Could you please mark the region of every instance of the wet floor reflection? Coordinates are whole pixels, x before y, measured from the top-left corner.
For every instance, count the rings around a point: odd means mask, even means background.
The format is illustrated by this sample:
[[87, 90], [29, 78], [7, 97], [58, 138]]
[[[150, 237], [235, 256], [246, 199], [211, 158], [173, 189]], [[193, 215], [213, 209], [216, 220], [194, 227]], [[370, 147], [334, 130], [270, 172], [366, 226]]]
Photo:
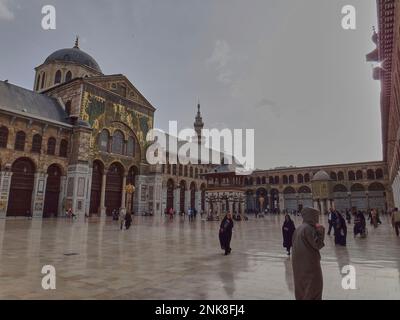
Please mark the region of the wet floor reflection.
[[[281, 225], [284, 217], [276, 216], [267, 216], [256, 220], [252, 216], [248, 222], [235, 222], [232, 243], [232, 255], [224, 256], [219, 244], [218, 235], [219, 222], [196, 221], [192, 223], [179, 218], [171, 221], [162, 217], [135, 217], [130, 230], [120, 231], [118, 222], [109, 221], [93, 218], [84, 223], [67, 219], [29, 220], [0, 220], [0, 298], [43, 299], [187, 299], [293, 299], [293, 282], [291, 261], [282, 245]], [[324, 299], [366, 299], [382, 296], [388, 299], [400, 299], [400, 239], [396, 237], [386, 217], [379, 228], [371, 229], [366, 239], [352, 238], [352, 225], [348, 226], [347, 247], [335, 246], [333, 237], [326, 237], [326, 245], [321, 251], [325, 287]], [[340, 282], [342, 268], [349, 264], [354, 265], [358, 272], [359, 289], [353, 292], [343, 292]], [[51, 293], [41, 290], [41, 267], [45, 264], [51, 264], [56, 267], [58, 278], [57, 290]], [[293, 217], [297, 227], [301, 222], [301, 217]], [[326, 218], [322, 216], [321, 223], [327, 225]], [[65, 253], [77, 253], [70, 256]]]

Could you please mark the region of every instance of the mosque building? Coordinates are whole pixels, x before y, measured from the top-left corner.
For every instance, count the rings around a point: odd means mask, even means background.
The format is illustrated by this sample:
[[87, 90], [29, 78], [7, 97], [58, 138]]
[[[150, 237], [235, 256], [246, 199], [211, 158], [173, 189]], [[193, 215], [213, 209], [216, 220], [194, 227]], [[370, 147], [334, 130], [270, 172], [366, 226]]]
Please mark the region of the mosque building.
[[[0, 81], [0, 218], [32, 215], [36, 218], [62, 216], [70, 207], [79, 217], [92, 216], [109, 217], [115, 210], [130, 211], [139, 214], [161, 214], [172, 208], [177, 212], [185, 212], [192, 207], [199, 212], [218, 211], [252, 212], [267, 210], [295, 210], [302, 206], [313, 206], [325, 211], [331, 208], [346, 209], [356, 205], [359, 209], [376, 208], [384, 210], [393, 206], [393, 196], [389, 176], [394, 175], [385, 161], [298, 168], [293, 167], [268, 170], [258, 170], [247, 176], [239, 175], [229, 165], [193, 164], [170, 164], [150, 165], [146, 159], [146, 151], [149, 145], [145, 137], [154, 124], [155, 108], [123, 74], [105, 75], [94, 58], [82, 50], [77, 39], [74, 47], [58, 50], [51, 54], [36, 68], [33, 90], [22, 88], [7, 81]], [[196, 144], [202, 145], [201, 131], [204, 125], [199, 104], [194, 125], [197, 136]]]

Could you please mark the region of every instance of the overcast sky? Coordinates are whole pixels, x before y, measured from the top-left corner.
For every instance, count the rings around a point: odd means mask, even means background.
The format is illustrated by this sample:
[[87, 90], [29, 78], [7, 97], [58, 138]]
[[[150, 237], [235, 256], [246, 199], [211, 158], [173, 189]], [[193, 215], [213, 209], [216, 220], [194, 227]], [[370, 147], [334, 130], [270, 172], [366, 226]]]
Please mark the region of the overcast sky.
[[[42, 63], [49, 54], [58, 49], [73, 46], [75, 35], [80, 35], [80, 47], [95, 58], [105, 74], [121, 73], [127, 76], [156, 108], [155, 123], [157, 128], [168, 129], [168, 120], [177, 120], [181, 128], [193, 125], [197, 101], [201, 102], [203, 118], [207, 128], [254, 128], [256, 137], [256, 167], [265, 169], [290, 165], [300, 166], [381, 160], [382, 156], [379, 103], [379, 82], [372, 80], [371, 65], [365, 61], [365, 55], [375, 48], [371, 40], [372, 26], [376, 25], [376, 0], [134, 0], [82, 0], [76, 1], [0, 0], [0, 78], [30, 89], [33, 85], [34, 67]], [[355, 5], [357, 12], [357, 31], [344, 31], [341, 26], [341, 8], [348, 4]], [[57, 11], [57, 30], [45, 31], [41, 28], [41, 7], [47, 4], [53, 4]]]

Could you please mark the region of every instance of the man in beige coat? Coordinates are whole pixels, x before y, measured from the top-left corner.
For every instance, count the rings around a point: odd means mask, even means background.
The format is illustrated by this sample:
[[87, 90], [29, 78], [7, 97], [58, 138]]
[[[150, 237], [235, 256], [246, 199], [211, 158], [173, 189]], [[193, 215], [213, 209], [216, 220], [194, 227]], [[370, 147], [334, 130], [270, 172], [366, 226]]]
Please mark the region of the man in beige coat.
[[301, 213], [303, 218], [303, 224], [296, 229], [293, 235], [292, 261], [295, 289], [295, 294], [296, 300], [322, 300], [323, 282], [322, 270], [320, 263], [321, 258], [319, 250], [324, 247], [324, 237], [325, 231], [323, 226], [318, 225], [320, 212], [312, 208], [304, 208]]

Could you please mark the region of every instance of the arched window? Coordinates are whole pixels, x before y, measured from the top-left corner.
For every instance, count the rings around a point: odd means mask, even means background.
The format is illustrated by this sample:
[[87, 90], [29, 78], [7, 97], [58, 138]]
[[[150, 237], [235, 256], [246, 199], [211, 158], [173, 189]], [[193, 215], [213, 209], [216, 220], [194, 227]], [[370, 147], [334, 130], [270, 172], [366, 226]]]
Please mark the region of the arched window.
[[167, 164], [167, 174], [171, 174], [171, 165], [169, 164]]
[[56, 139], [52, 137], [51, 136], [48, 140], [47, 149], [47, 154], [50, 155], [55, 155], [56, 143]]
[[377, 180], [378, 179], [383, 179], [384, 176], [383, 171], [382, 169], [377, 169], [375, 175]]
[[368, 171], [367, 169], [367, 179], [370, 180], [374, 180], [375, 178], [375, 172], [373, 170], [369, 169]]
[[7, 148], [8, 136], [9, 131], [8, 131], [7, 127], [3, 126], [1, 127], [0, 128], [0, 148]]
[[306, 183], [310, 182], [310, 176], [307, 172], [304, 176], [304, 182]]
[[348, 178], [350, 181], [354, 181], [355, 179], [355, 173], [353, 171], [349, 171], [348, 174]]
[[112, 140], [112, 152], [116, 154], [123, 154], [124, 146], [124, 136], [122, 132], [120, 131], [115, 131]]
[[257, 177], [256, 180], [256, 184], [259, 185], [261, 184], [261, 181], [260, 177]]
[[67, 157], [68, 151], [68, 141], [64, 139], [62, 140], [61, 140], [59, 153], [60, 157]]
[[42, 74], [41, 85], [41, 89], [43, 89], [45, 85], [45, 81], [46, 75], [45, 73]]
[[275, 176], [274, 179], [274, 184], [279, 184], [280, 183], [280, 179], [279, 176]]
[[42, 136], [38, 134], [36, 134], [33, 136], [32, 143], [32, 147], [31, 151], [35, 153], [40, 153], [41, 151], [42, 140]]
[[335, 181], [337, 181], [337, 176], [336, 172], [331, 172], [330, 174], [330, 178]]
[[128, 139], [127, 146], [127, 156], [135, 157], [135, 139], [133, 137], [129, 137]]
[[363, 172], [360, 170], [359, 169], [356, 173], [356, 180], [362, 180], [363, 178]]
[[269, 184], [274, 184], [274, 177], [270, 176], [269, 179]]
[[19, 131], [18, 133], [17, 131], [15, 142], [15, 150], [24, 151], [25, 146], [25, 142], [26, 136], [25, 132], [21, 131]]
[[297, 179], [297, 183], [303, 183], [304, 181], [303, 175], [302, 174], [298, 174]]
[[71, 101], [67, 101], [65, 105], [65, 110], [68, 116], [72, 115], [71, 114]]
[[172, 166], [172, 174], [175, 175], [177, 174], [177, 166], [178, 165], [174, 164]]
[[265, 185], [266, 183], [266, 177], [262, 177], [262, 184]]
[[283, 177], [283, 184], [288, 184], [288, 178], [285, 174]]
[[193, 167], [190, 167], [190, 168], [189, 172], [191, 173], [189, 173], [191, 178], [193, 178]]
[[179, 171], [178, 175], [181, 176], [183, 175], [183, 166], [181, 165], [179, 165]]
[[195, 179], [198, 179], [198, 168], [196, 168], [195, 171]]
[[102, 131], [99, 136], [98, 142], [99, 150], [104, 152], [108, 152], [109, 150], [109, 142], [110, 138], [109, 133], [107, 130], [102, 130]]
[[70, 80], [72, 79], [72, 75], [71, 71], [69, 71], [66, 73], [65, 82], [71, 81]]
[[339, 171], [338, 174], [338, 181], [344, 181], [345, 180], [344, 177], [344, 173], [341, 171]]
[[40, 73], [37, 78], [37, 80], [35, 90], [38, 91], [40, 86], [40, 79], [41, 81]]
[[187, 177], [188, 175], [188, 167], [186, 166], [184, 166], [184, 176]]
[[289, 177], [289, 183], [294, 183], [294, 177], [295, 176], [291, 175]]
[[57, 70], [56, 74], [55, 75], [55, 79], [54, 84], [58, 84], [61, 83], [61, 79], [62, 75], [60, 70]]

